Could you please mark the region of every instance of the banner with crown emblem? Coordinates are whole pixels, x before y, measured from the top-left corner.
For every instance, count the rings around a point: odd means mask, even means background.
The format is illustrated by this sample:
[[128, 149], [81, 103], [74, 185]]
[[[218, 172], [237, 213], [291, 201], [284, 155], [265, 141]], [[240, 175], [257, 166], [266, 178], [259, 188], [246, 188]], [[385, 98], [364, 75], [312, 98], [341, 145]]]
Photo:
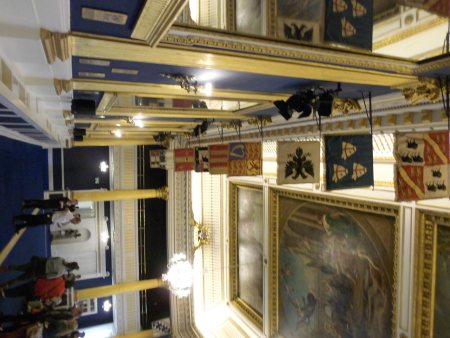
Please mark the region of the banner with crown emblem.
[[150, 168], [155, 169], [165, 169], [167, 168], [166, 155], [166, 150], [151, 150], [149, 151], [150, 157]]
[[262, 148], [260, 142], [240, 142], [236, 143], [231, 143], [228, 145], [229, 149], [228, 176], [256, 176], [262, 174]]
[[370, 135], [352, 135], [330, 136], [325, 137], [326, 180], [326, 185], [328, 190], [362, 187], [370, 186], [374, 184], [373, 162], [373, 153], [372, 136]]
[[394, 153], [396, 159], [395, 178], [395, 183], [396, 199], [399, 201], [406, 201], [437, 198], [447, 197], [449, 194], [449, 170], [450, 156], [449, 133], [445, 131], [438, 132], [418, 133], [398, 133], [395, 140]]
[[192, 148], [183, 148], [181, 149], [176, 149], [174, 150], [175, 162], [175, 171], [189, 171], [194, 170], [195, 162], [195, 156], [194, 149]]
[[208, 146], [209, 156], [209, 172], [211, 175], [224, 174], [228, 174], [228, 155], [229, 151], [228, 148], [228, 144], [220, 144], [216, 145], [212, 145]]
[[195, 171], [198, 172], [208, 172], [209, 170], [209, 154], [208, 147], [195, 147]]
[[320, 142], [316, 141], [294, 142], [283, 142], [279, 141], [277, 144], [277, 184], [320, 183]]
[[372, 49], [373, 12], [373, 0], [326, 0], [326, 14], [325, 40], [341, 44], [353, 46], [369, 50]]
[[449, 0], [396, 0], [396, 4], [422, 9], [435, 14], [446, 17], [450, 17], [450, 4]]

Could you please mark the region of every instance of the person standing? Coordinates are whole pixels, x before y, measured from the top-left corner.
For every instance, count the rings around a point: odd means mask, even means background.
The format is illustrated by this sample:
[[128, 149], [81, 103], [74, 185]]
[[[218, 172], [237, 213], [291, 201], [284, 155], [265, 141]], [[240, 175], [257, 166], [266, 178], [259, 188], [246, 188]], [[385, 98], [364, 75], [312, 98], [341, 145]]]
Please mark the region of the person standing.
[[59, 197], [61, 198], [49, 199], [40, 199], [24, 200], [22, 203], [22, 209], [32, 208], [49, 209], [55, 211], [60, 210], [64, 210], [65, 208], [76, 207], [78, 203], [78, 199], [70, 199], [66, 197]]
[[81, 222], [81, 218], [79, 214], [73, 214], [67, 207], [61, 211], [48, 212], [43, 214], [34, 215], [26, 214], [18, 215], [14, 216], [13, 221], [17, 232], [24, 228], [28, 227], [32, 227], [49, 225], [53, 223], [59, 224], [59, 227], [69, 224], [78, 224]]
[[80, 269], [77, 262], [66, 262], [62, 257], [49, 257], [51, 258], [33, 256], [29, 263], [18, 265], [6, 265], [1, 267], [0, 272], [19, 271], [23, 272], [23, 274], [1, 285], [0, 286], [0, 291], [22, 283], [42, 277], [49, 279], [57, 278], [62, 276], [67, 272]]

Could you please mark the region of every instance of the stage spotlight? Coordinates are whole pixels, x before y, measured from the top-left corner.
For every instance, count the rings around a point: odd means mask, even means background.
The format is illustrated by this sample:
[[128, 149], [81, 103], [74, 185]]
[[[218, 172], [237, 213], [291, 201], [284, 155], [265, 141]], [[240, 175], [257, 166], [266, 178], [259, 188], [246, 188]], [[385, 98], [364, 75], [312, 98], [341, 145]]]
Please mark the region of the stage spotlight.
[[312, 114], [313, 108], [313, 103], [315, 99], [314, 91], [312, 90], [308, 90], [304, 92], [301, 92], [295, 100], [294, 102], [295, 104], [296, 105], [292, 108], [301, 114], [297, 118], [302, 118], [307, 117]]
[[201, 134], [204, 134], [207, 130], [209, 125], [207, 120], [203, 120], [203, 121], [200, 125], [200, 130]]
[[292, 111], [289, 107], [287, 103], [287, 102], [280, 100], [276, 101], [274, 101], [274, 105], [278, 108], [278, 112], [285, 120], [289, 120], [292, 116]]
[[198, 100], [200, 101], [195, 101], [192, 106], [194, 108], [208, 109], [208, 108], [205, 101], [202, 101]]
[[200, 125], [197, 125], [193, 130], [193, 136], [198, 137], [199, 137], [200, 133], [201, 133], [200, 129]]
[[166, 133], [161, 132], [153, 136], [153, 138], [156, 142], [163, 143], [167, 138], [168, 134]]
[[323, 93], [318, 96], [317, 108], [317, 112], [319, 116], [329, 117], [332, 113], [333, 101], [334, 97], [331, 93], [330, 91], [324, 91]]

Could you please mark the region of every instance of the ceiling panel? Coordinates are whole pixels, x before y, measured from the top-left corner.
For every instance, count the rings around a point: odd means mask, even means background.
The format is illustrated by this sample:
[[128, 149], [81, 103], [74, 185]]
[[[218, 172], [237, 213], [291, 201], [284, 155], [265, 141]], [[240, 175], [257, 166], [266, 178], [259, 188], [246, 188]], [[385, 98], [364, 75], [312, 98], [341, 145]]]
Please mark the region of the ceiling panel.
[[[126, 0], [128, 1], [118, 0], [101, 1], [95, 0], [71, 0], [71, 31], [78, 32], [82, 32], [119, 37], [130, 38], [133, 28], [141, 9], [145, 3], [145, 0]], [[83, 19], [82, 16], [82, 7], [99, 9], [128, 15], [125, 25], [114, 24], [105, 22]]]

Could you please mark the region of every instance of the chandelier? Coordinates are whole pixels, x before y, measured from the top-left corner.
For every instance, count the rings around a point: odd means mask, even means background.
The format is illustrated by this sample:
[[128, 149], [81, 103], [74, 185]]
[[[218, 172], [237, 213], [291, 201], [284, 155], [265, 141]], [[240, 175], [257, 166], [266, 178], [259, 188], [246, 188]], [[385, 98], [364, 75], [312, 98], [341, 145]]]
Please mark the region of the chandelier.
[[179, 253], [173, 256], [169, 261], [168, 266], [168, 270], [167, 274], [162, 274], [162, 280], [166, 283], [168, 287], [175, 296], [180, 298], [187, 297], [190, 293], [191, 288], [193, 280], [193, 271], [192, 266], [186, 259], [185, 254]]

